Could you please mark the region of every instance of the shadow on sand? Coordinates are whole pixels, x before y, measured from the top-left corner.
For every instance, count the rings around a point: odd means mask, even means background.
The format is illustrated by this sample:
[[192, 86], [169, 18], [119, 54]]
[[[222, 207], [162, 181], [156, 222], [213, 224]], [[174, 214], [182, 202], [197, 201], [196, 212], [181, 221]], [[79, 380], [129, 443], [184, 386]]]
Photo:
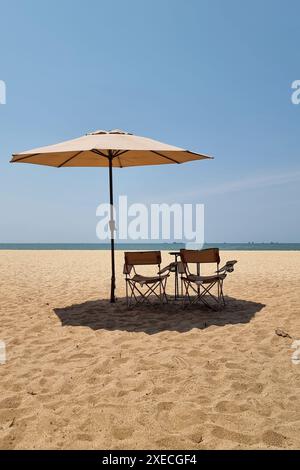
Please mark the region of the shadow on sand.
[[194, 328], [203, 329], [213, 325], [220, 326], [248, 323], [265, 305], [260, 303], [226, 297], [226, 307], [224, 310], [217, 312], [208, 309], [204, 306], [196, 305], [183, 309], [180, 303], [170, 302], [164, 306], [156, 305], [137, 306], [136, 310], [127, 310], [125, 299], [118, 299], [117, 303], [111, 305], [108, 300], [87, 301], [81, 304], [76, 304], [63, 308], [55, 308], [54, 311], [60, 320], [63, 326], [85, 326], [95, 330], [100, 330], [138, 332], [143, 332], [147, 334], [153, 334], [166, 331], [188, 332]]

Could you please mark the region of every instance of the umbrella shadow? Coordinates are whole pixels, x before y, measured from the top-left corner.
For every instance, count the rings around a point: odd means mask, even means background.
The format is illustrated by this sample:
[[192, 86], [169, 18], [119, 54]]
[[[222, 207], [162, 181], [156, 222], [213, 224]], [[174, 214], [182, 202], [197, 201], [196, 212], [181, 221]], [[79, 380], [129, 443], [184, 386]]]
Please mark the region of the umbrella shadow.
[[249, 323], [256, 313], [260, 312], [266, 305], [256, 302], [226, 297], [226, 309], [217, 312], [198, 305], [183, 310], [181, 303], [170, 302], [165, 305], [144, 305], [132, 310], [126, 309], [126, 302], [124, 298], [118, 299], [117, 303], [112, 304], [107, 300], [88, 301], [81, 304], [76, 304], [62, 308], [54, 308], [54, 312], [61, 321], [62, 326], [83, 326], [88, 327], [94, 330], [123, 331], [132, 332], [143, 332], [150, 335], [165, 331], [176, 331], [182, 333], [187, 332], [193, 329], [204, 329], [213, 325], [221, 327], [226, 325], [243, 324]]

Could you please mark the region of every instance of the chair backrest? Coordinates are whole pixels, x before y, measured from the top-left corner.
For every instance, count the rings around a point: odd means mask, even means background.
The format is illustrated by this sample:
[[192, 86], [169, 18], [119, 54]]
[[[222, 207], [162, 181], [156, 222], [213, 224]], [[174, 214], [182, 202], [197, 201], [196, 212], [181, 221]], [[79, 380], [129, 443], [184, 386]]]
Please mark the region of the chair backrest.
[[204, 263], [214, 263], [219, 264], [220, 261], [219, 250], [218, 248], [208, 248], [210, 249], [198, 250], [191, 250], [181, 249], [180, 251], [181, 261], [186, 264], [191, 263], [201, 264]]
[[161, 252], [159, 251], [146, 251], [144, 252], [126, 252], [124, 253], [125, 257], [125, 265], [129, 266], [140, 265], [160, 265], [161, 263]]
[[139, 251], [140, 252], [124, 252], [125, 260], [123, 272], [124, 274], [129, 275], [132, 269], [136, 272], [134, 266], [141, 265], [139, 266], [148, 265], [156, 265], [160, 267], [161, 261], [161, 251], [147, 251], [143, 252]]
[[200, 265], [206, 263], [216, 263], [218, 270], [220, 259], [219, 252], [219, 248], [208, 248], [210, 249], [198, 250], [190, 250], [182, 249], [180, 250], [181, 264], [182, 266], [179, 267], [179, 271], [182, 275], [185, 271], [186, 275], [192, 274], [191, 273], [189, 268], [189, 264], [197, 264], [197, 275], [200, 275]]

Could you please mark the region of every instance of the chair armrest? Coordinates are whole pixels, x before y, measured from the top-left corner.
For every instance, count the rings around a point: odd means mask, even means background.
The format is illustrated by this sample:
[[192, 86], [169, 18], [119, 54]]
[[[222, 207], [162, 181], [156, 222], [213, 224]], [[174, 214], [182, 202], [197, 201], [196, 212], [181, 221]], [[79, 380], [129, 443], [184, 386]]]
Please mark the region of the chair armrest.
[[179, 261], [177, 265], [177, 269], [179, 274], [185, 274], [185, 267], [183, 262], [181, 261]]
[[123, 270], [123, 274], [128, 275], [130, 275], [131, 271], [133, 267], [134, 266], [130, 265], [124, 264]]
[[229, 272], [233, 272], [234, 270], [234, 266], [237, 262], [237, 260], [230, 260], [232, 261], [227, 261], [225, 265], [215, 272], [218, 273], [218, 274], [223, 272], [225, 273]]
[[176, 264], [177, 263], [173, 262], [163, 268], [158, 272], [159, 275], [163, 274], [167, 272], [171, 272], [175, 268]]

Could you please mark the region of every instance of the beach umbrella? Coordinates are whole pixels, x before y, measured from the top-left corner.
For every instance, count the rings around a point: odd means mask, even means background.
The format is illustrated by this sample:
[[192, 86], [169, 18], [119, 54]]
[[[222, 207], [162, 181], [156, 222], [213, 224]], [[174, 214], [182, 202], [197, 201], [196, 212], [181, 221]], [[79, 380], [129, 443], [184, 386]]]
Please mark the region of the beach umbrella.
[[115, 222], [113, 218], [113, 178], [112, 171], [113, 167], [121, 168], [135, 166], [170, 164], [179, 164], [190, 161], [212, 158], [206, 155], [196, 153], [163, 143], [149, 138], [137, 136], [117, 129], [109, 131], [101, 130], [91, 132], [78, 138], [53, 145], [37, 148], [19, 153], [12, 156], [11, 162], [29, 163], [57, 167], [57, 168], [72, 167], [109, 167], [110, 218], [111, 248], [111, 294], [110, 298], [111, 302], [115, 302], [115, 263], [114, 252]]

